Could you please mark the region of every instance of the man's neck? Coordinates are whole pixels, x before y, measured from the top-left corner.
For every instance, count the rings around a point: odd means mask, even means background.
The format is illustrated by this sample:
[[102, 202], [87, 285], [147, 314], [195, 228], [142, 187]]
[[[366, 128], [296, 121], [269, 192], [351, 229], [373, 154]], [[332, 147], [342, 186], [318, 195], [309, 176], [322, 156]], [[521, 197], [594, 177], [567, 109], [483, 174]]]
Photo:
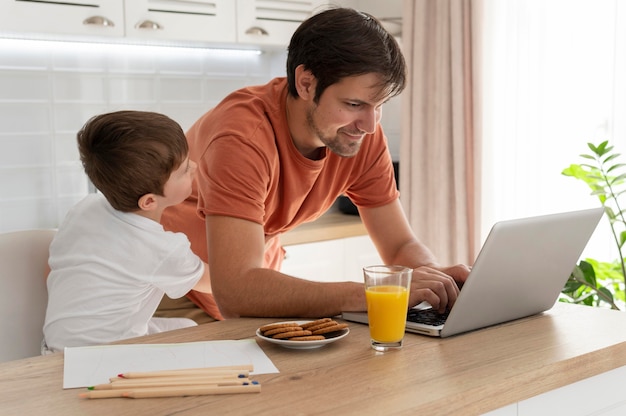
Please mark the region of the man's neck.
[[324, 148], [316, 145], [311, 145], [312, 139], [311, 133], [307, 126], [306, 113], [306, 104], [303, 100], [299, 100], [288, 94], [286, 102], [286, 112], [287, 122], [292, 141], [297, 150], [305, 157], [312, 160], [319, 160], [325, 153]]

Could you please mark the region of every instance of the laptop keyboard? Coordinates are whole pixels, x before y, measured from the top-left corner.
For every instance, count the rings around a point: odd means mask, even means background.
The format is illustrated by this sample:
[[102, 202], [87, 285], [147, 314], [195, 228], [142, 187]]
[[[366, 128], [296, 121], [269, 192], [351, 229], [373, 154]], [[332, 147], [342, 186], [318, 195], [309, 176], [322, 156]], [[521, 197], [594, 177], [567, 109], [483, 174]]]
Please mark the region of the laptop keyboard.
[[436, 326], [444, 324], [448, 316], [449, 312], [446, 312], [442, 314], [431, 308], [427, 309], [409, 309], [407, 316], [407, 320], [412, 322]]

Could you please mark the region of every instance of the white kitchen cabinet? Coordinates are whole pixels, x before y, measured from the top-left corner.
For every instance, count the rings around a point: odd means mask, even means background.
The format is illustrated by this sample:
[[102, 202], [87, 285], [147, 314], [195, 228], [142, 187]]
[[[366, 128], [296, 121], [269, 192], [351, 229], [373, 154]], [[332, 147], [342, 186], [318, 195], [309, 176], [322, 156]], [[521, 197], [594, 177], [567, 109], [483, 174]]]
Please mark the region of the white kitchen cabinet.
[[117, 37], [128, 41], [143, 40], [210, 43], [220, 45], [232, 45], [236, 44], [286, 48], [293, 33], [302, 22], [315, 13], [337, 5], [364, 9], [387, 18], [389, 13], [395, 16], [401, 0], [394, 0], [382, 9], [378, 2], [371, 0], [167, 0], [50, 0], [45, 1], [23, 0], [1, 0], [0, 5], [0, 33], [22, 33], [32, 37], [53, 38], [57, 35], [69, 35], [79, 40], [97, 37]]
[[346, 280], [343, 275], [344, 265], [344, 243], [343, 239], [332, 240], [310, 243], [294, 245], [285, 247], [286, 255], [281, 268], [281, 272], [293, 276], [303, 278], [308, 280], [328, 282]]
[[524, 416], [547, 415], [594, 416], [620, 416], [626, 414], [626, 397], [623, 392], [623, 381], [626, 377], [626, 365], [600, 374], [538, 395], [484, 414], [484, 416]]
[[373, 244], [368, 236], [360, 236], [294, 245], [284, 247], [287, 253], [280, 272], [309, 280], [329, 282], [336, 281], [354, 281], [363, 282], [362, 268], [369, 265], [381, 264], [380, 258]]
[[237, 0], [237, 42], [259, 45], [279, 46], [283, 47], [287, 46], [292, 34], [301, 23], [313, 14], [328, 6], [329, 2], [325, 0]]
[[50, 0], [43, 2], [39, 2], [19, 0], [1, 0], [0, 5], [0, 32], [11, 32], [52, 35], [71, 35], [94, 36], [120, 37], [124, 36], [124, 5], [123, 0], [84, 0], [60, 1]]
[[232, 0], [197, 0], [193, 1], [179, 0], [125, 0], [126, 22], [126, 37], [133, 38], [181, 41], [232, 43], [236, 42], [236, 3]]

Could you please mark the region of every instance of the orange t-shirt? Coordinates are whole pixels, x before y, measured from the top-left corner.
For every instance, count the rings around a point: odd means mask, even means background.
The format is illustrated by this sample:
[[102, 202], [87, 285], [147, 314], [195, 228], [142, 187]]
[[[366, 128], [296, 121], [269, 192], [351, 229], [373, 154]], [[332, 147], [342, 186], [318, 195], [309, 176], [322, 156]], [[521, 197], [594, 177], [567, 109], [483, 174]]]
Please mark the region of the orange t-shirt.
[[[277, 236], [303, 223], [315, 220], [328, 210], [338, 196], [345, 193], [358, 207], [375, 207], [385, 205], [399, 198], [386, 139], [379, 124], [374, 134], [366, 136], [357, 155], [350, 158], [341, 157], [329, 151], [319, 160], [310, 160], [301, 155], [295, 147], [290, 135], [286, 118], [287, 83], [285, 78], [277, 78], [265, 85], [245, 88], [234, 92], [198, 120], [187, 133], [190, 150], [190, 159], [198, 163], [197, 175], [191, 196], [184, 202], [165, 211], [161, 220], [167, 230], [186, 232], [194, 252], [207, 261], [207, 245], [204, 219], [205, 215], [223, 215], [249, 220], [263, 225], [266, 242], [264, 266], [279, 271], [284, 253]], [[209, 296], [194, 291], [189, 298], [215, 317], [214, 300]]]

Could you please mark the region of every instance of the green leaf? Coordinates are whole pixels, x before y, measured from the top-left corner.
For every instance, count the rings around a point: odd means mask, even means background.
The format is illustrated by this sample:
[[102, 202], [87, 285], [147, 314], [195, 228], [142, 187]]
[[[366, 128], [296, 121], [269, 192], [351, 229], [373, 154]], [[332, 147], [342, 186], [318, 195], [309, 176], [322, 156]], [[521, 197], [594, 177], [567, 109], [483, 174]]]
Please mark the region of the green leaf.
[[604, 159], [602, 163], [604, 163], [604, 164], [611, 160], [612, 160], [620, 156], [620, 154], [618, 153], [614, 153], [608, 156], [608, 157]]
[[610, 304], [613, 304], [614, 302], [613, 294], [605, 287], [602, 287], [598, 289], [598, 292], [602, 293], [606, 299], [608, 299]]
[[582, 272], [584, 281], [585, 281], [591, 286], [595, 288], [596, 286], [596, 279], [595, 272], [593, 266], [589, 263], [585, 261], [581, 261], [579, 264], [580, 271]]
[[626, 173], [613, 178], [609, 182], [611, 185], [619, 183], [624, 180], [626, 179]]
[[[610, 167], [607, 169], [607, 173], [609, 173], [614, 170], [618, 168], [626, 166], [626, 164], [620, 163], [615, 165], [614, 165]], [[608, 162], [608, 159], [607, 160]]]

